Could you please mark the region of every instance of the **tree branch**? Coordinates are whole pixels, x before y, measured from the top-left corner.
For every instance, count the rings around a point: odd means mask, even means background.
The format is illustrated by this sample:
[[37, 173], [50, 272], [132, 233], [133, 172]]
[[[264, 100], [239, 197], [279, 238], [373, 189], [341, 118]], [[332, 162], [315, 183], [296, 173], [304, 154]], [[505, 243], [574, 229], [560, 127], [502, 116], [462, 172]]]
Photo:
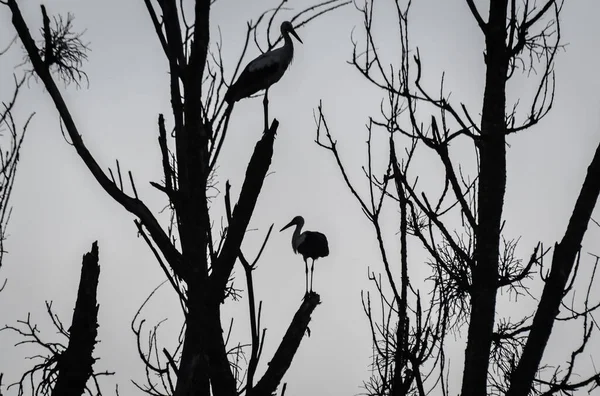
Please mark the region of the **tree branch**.
[[40, 57], [37, 47], [32, 37], [15, 0], [8, 0], [8, 5], [12, 13], [12, 22], [28, 54], [36, 73], [40, 77], [49, 93], [62, 119], [77, 152], [97, 181], [110, 196], [127, 210], [138, 217], [147, 229], [178, 276], [186, 278], [187, 270], [183, 267], [180, 253], [171, 243], [168, 237], [146, 205], [139, 199], [130, 197], [119, 189], [104, 173], [85, 145], [66, 104], [48, 69]]
[[546, 281], [523, 353], [518, 365], [512, 376], [511, 385], [506, 396], [526, 396], [529, 392], [552, 330], [555, 319], [559, 311], [559, 307], [564, 295], [564, 289], [572, 270], [576, 255], [580, 250], [583, 237], [600, 193], [600, 145], [599, 145], [591, 162], [585, 179], [565, 233], [561, 241], [555, 247], [550, 274]]
[[160, 42], [164, 52], [167, 57], [169, 56], [168, 45], [165, 37], [162, 31], [161, 25], [159, 21], [156, 13], [152, 5], [151, 0], [143, 0], [146, 6], [150, 16], [152, 22]]
[[57, 365], [59, 373], [52, 395], [57, 396], [79, 396], [83, 394], [88, 380], [93, 374], [92, 366], [94, 362], [93, 353], [96, 342], [98, 324], [97, 319], [99, 305], [97, 303], [97, 289], [100, 271], [98, 246], [97, 241], [92, 244], [91, 252], [84, 254], [79, 289], [73, 316], [68, 347], [62, 354]]
[[487, 25], [483, 20], [473, 1], [474, 0], [466, 0], [467, 3], [471, 12], [475, 18], [481, 30], [484, 34], [484, 35], [487, 34]]
[[283, 339], [269, 364], [269, 366], [263, 376], [252, 390], [246, 396], [270, 396], [274, 394], [285, 373], [289, 368], [304, 335], [307, 330], [313, 311], [320, 302], [320, 296], [313, 292], [307, 296], [296, 313]]
[[210, 294], [220, 302], [224, 295], [224, 291], [235, 262], [238, 256], [243, 238], [257, 202], [264, 180], [270, 165], [273, 153], [273, 145], [279, 122], [275, 119], [268, 131], [264, 133], [262, 138], [256, 145], [248, 166], [238, 201], [233, 210], [231, 222], [228, 229], [227, 235], [216, 264], [210, 277], [211, 287], [216, 294]]

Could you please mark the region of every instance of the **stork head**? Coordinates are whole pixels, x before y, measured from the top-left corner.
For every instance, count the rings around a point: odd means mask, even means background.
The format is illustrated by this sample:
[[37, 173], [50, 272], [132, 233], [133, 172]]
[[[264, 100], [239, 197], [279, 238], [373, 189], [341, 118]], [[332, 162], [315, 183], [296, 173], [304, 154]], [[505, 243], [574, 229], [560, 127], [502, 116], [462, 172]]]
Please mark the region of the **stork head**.
[[281, 33], [284, 37], [287, 33], [291, 33], [300, 43], [304, 43], [302, 41], [297, 34], [294, 28], [292, 23], [288, 21], [284, 21], [281, 26]]
[[304, 220], [302, 216], [297, 216], [293, 218], [292, 221], [282, 228], [280, 231], [281, 232], [286, 229], [294, 225], [297, 225], [301, 227], [304, 225]]

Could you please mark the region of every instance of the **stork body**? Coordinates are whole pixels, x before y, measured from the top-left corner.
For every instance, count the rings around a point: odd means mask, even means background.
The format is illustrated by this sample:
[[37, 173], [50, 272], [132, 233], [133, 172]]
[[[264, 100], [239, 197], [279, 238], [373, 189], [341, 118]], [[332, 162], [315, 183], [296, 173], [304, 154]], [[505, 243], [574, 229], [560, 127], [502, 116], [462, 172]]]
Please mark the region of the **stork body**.
[[294, 225], [296, 226], [292, 238], [292, 246], [294, 253], [302, 255], [305, 263], [306, 293], [309, 294], [308, 258], [312, 259], [312, 263], [310, 273], [310, 292], [312, 292], [312, 288], [314, 269], [314, 263], [316, 259], [328, 256], [329, 252], [328, 242], [326, 236], [320, 232], [310, 231], [301, 232], [302, 228], [304, 224], [304, 220], [302, 216], [296, 216], [291, 222], [280, 230], [280, 232]]
[[[281, 33], [284, 39], [284, 46], [267, 52], [261, 55], [249, 63], [240, 75], [236, 82], [229, 88], [225, 96], [225, 101], [230, 105], [244, 98], [246, 98], [264, 89], [268, 91], [269, 87], [279, 81], [292, 61], [294, 49], [290, 33], [302, 43], [290, 22], [286, 21], [281, 24]], [[267, 101], [265, 92], [265, 102]]]

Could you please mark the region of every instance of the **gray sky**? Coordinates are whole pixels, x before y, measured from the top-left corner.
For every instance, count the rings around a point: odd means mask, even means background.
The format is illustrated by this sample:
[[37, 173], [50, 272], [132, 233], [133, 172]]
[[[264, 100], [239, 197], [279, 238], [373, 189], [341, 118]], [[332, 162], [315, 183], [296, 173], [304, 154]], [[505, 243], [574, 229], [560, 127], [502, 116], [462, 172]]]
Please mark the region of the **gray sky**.
[[[356, 26], [355, 36], [362, 39], [361, 14], [351, 6], [323, 18], [298, 31], [305, 45], [296, 44], [295, 60], [281, 81], [270, 90], [270, 114], [281, 121], [273, 162], [249, 228], [259, 230], [249, 233], [242, 250], [253, 257], [271, 222], [277, 231], [297, 214], [305, 216], [306, 228], [326, 233], [330, 244], [330, 256], [317, 262], [314, 287], [323, 299], [311, 322], [312, 337], [305, 338], [285, 379], [289, 394], [354, 395], [368, 375], [370, 332], [360, 304], [360, 289], [368, 289], [367, 266], [380, 272], [379, 255], [369, 224], [343, 184], [332, 157], [314, 144], [313, 110], [322, 98], [327, 116], [353, 180], [366, 192], [360, 169], [364, 162], [367, 116], [378, 115], [381, 94], [369, 86], [347, 62], [351, 55], [350, 31]], [[100, 321], [96, 368], [118, 371], [116, 376], [103, 382], [108, 393], [117, 381], [123, 394], [134, 391], [129, 379], [144, 381], [129, 322], [149, 292], [163, 280], [160, 270], [142, 239], [137, 237], [132, 217], [101, 190], [75, 152], [61, 137], [57, 114], [46, 92], [32, 81], [20, 96], [17, 119], [22, 121], [31, 110], [36, 112], [25, 143], [12, 202], [14, 206], [0, 279], [8, 278], [8, 286], [0, 296], [1, 324], [13, 323], [30, 311], [46, 336], [55, 336], [44, 315], [44, 300], [52, 300], [65, 323], [71, 320], [82, 257], [94, 240], [99, 240], [101, 273], [99, 289]], [[119, 159], [122, 169], [133, 171], [139, 194], [156, 213], [167, 203], [147, 182], [162, 180], [156, 125], [158, 112], [169, 114], [167, 66], [142, 1], [102, 1], [48, 0], [45, 4], [51, 14], [74, 12], [76, 29], [84, 29], [92, 50], [85, 68], [90, 78], [90, 89], [61, 89], [88, 147], [105, 170]], [[509, 138], [508, 179], [505, 213], [507, 237], [523, 236], [518, 252], [527, 258], [537, 239], [549, 245], [561, 238], [579, 188], [600, 137], [599, 100], [598, 12], [600, 7], [596, 0], [582, 0], [564, 5], [562, 31], [567, 48], [557, 57], [557, 96], [552, 113], [531, 131]], [[480, 112], [484, 73], [482, 37], [463, 0], [418, 0], [412, 13], [411, 44], [419, 47], [425, 69], [425, 84], [436, 91], [443, 70], [453, 100], [467, 104], [475, 116]], [[264, 300], [263, 322], [268, 329], [261, 370], [265, 368], [302, 298], [304, 285], [302, 259], [291, 252], [291, 232], [273, 234], [255, 276], [258, 298]], [[262, 102], [257, 98], [237, 103], [218, 170], [218, 188], [223, 192], [226, 179], [231, 181], [233, 197], [237, 199], [246, 166], [262, 128]], [[213, 39], [220, 25], [226, 60], [233, 60], [241, 48], [246, 21], [277, 2], [270, 1], [239, 2], [219, 0], [212, 9]], [[172, 347], [180, 317], [174, 294], [165, 285], [146, 312], [150, 322], [170, 317], [162, 333], [165, 346]], [[19, 359], [28, 349], [6, 349], [15, 338], [0, 332], [2, 351], [0, 370], [5, 372], [5, 382], [12, 382], [31, 362]], [[380, 49], [397, 61], [396, 29], [389, 13], [379, 12]], [[0, 60], [0, 83], [3, 101], [12, 80], [11, 69], [23, 57], [18, 46]], [[231, 315], [240, 315], [234, 333], [241, 342], [248, 341], [245, 301], [227, 304], [223, 321], [226, 326]], [[21, 7], [33, 33], [42, 23], [37, 1], [22, 1]], [[389, 251], [397, 252], [395, 208], [390, 207], [384, 223]], [[14, 36], [7, 9], [0, 7], [0, 45]], [[438, 164], [426, 159], [420, 169], [423, 179], [435, 180]], [[529, 94], [534, 85], [509, 83], [511, 98]], [[418, 278], [428, 275], [426, 265], [418, 266], [423, 257], [415, 256], [411, 276]], [[593, 251], [600, 232], [592, 225], [583, 251]], [[520, 302], [500, 309], [517, 314], [528, 305]], [[547, 355], [557, 359], [569, 352], [552, 345]], [[295, 0], [288, 5], [297, 11], [313, 2]], [[464, 345], [458, 343], [453, 362], [461, 362]], [[472, 149], [459, 152], [467, 163], [473, 162]], [[566, 338], [560, 326], [550, 342]], [[215, 214], [222, 208], [221, 196], [215, 202]], [[258, 55], [257, 48], [250, 47], [251, 56]], [[592, 264], [584, 254], [584, 265]]]

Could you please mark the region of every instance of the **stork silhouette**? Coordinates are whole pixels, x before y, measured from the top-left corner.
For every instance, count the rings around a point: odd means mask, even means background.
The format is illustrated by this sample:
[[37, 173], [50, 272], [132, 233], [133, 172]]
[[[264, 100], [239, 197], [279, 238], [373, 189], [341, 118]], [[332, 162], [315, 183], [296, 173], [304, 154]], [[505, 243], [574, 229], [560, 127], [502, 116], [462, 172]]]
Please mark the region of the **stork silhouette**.
[[302, 44], [302, 41], [294, 30], [292, 23], [288, 21], [284, 21], [281, 25], [280, 29], [284, 40], [283, 46], [264, 53], [256, 58], [248, 64], [242, 72], [237, 80], [228, 90], [224, 98], [227, 103], [231, 106], [236, 102], [244, 98], [246, 98], [262, 90], [266, 90], [263, 101], [265, 118], [265, 129], [267, 129], [268, 121], [268, 91], [270, 87], [281, 79], [293, 59], [294, 48], [290, 33]]
[[328, 242], [326, 236], [320, 232], [310, 231], [301, 232], [303, 226], [305, 222], [303, 216], [297, 216], [292, 219], [292, 221], [280, 230], [280, 232], [294, 225], [296, 226], [292, 238], [292, 246], [294, 253], [301, 254], [303, 257], [305, 264], [306, 294], [309, 294], [308, 259], [312, 259], [312, 263], [310, 273], [310, 292], [312, 292], [313, 277], [314, 271], [314, 263], [316, 259], [328, 256], [329, 252]]

